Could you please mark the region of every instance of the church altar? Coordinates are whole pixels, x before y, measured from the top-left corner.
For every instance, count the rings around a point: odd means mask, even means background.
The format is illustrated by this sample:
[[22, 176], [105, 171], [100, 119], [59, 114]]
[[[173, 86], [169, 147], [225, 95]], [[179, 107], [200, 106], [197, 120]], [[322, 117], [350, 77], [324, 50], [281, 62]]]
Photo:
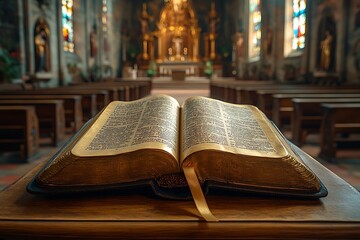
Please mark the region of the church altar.
[[[204, 75], [204, 62], [212, 62], [215, 75], [222, 76], [222, 65], [219, 61], [220, 57], [216, 53], [215, 40], [217, 36], [216, 31], [216, 25], [219, 20], [219, 17], [216, 11], [214, 2], [211, 3], [211, 10], [208, 17], [209, 25], [209, 32], [205, 34], [203, 40], [200, 36], [202, 29], [199, 27], [198, 18], [190, 1], [184, 0], [167, 0], [161, 11], [154, 31], [150, 31], [149, 26], [149, 19], [154, 18], [148, 14], [147, 7], [147, 3], [143, 3], [140, 21], [142, 34], [142, 50], [139, 58], [137, 62], [140, 72], [139, 76], [146, 76], [151, 64], [156, 64], [156, 71], [154, 68], [155, 76], [164, 77], [170, 77], [174, 80], [183, 80], [187, 77]], [[200, 56], [200, 38], [203, 42], [203, 56]]]
[[163, 62], [158, 64], [159, 74], [161, 76], [171, 76], [176, 72], [183, 72], [185, 76], [199, 76], [199, 68], [201, 67], [201, 63], [200, 62], [186, 61], [169, 61], [167, 62]]

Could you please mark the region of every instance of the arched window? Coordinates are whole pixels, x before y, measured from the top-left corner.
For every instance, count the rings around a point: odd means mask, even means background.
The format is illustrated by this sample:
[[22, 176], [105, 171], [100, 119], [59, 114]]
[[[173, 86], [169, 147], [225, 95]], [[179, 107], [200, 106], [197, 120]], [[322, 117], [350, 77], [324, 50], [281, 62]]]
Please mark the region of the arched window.
[[62, 27], [63, 33], [64, 47], [64, 51], [70, 52], [74, 52], [74, 39], [73, 20], [73, 0], [62, 0]]
[[285, 29], [285, 56], [292, 52], [300, 50], [304, 48], [305, 46], [306, 21], [306, 0], [287, 0], [286, 3]]
[[261, 15], [260, 0], [249, 0], [249, 57], [254, 57], [259, 56], [260, 52], [261, 38]]

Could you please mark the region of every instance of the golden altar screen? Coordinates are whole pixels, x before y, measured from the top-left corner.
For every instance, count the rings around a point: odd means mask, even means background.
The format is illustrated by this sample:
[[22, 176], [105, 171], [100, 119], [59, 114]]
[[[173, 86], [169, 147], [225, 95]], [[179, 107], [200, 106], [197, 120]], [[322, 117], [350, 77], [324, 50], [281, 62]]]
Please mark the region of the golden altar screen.
[[200, 29], [198, 26], [198, 20], [191, 4], [188, 0], [170, 0], [165, 5], [161, 12], [159, 21], [157, 25], [158, 29], [154, 34], [157, 45], [157, 62], [169, 62], [167, 61], [175, 62], [182, 61], [195, 62], [199, 61], [199, 37]]

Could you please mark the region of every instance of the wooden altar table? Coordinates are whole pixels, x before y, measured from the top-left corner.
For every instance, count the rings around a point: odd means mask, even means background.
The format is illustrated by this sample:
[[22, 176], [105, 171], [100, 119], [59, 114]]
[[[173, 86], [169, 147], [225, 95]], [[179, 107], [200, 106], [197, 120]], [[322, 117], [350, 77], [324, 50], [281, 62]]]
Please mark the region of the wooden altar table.
[[168, 61], [170, 62], [168, 62], [158, 63], [159, 73], [162, 76], [170, 76], [174, 73], [172, 72], [182, 71], [184, 72], [186, 76], [199, 76], [199, 71], [200, 63], [196, 62], [188, 61], [176, 61], [172, 62]]

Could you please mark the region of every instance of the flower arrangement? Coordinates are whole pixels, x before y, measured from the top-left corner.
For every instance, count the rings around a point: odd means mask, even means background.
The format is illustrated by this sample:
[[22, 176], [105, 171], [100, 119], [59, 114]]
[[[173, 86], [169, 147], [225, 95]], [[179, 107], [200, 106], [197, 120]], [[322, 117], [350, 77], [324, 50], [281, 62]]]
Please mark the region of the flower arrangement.
[[156, 75], [157, 73], [157, 66], [155, 62], [156, 61], [150, 61], [148, 70], [147, 71], [147, 75], [148, 77], [152, 77]]
[[20, 65], [19, 61], [15, 58], [10, 55], [5, 49], [1, 48], [0, 49], [0, 80], [2, 80], [5, 82], [10, 82], [14, 79], [19, 78], [21, 74]]
[[205, 63], [204, 70], [204, 74], [208, 77], [210, 78], [212, 76], [213, 72], [213, 65], [211, 61], [206, 61]]

